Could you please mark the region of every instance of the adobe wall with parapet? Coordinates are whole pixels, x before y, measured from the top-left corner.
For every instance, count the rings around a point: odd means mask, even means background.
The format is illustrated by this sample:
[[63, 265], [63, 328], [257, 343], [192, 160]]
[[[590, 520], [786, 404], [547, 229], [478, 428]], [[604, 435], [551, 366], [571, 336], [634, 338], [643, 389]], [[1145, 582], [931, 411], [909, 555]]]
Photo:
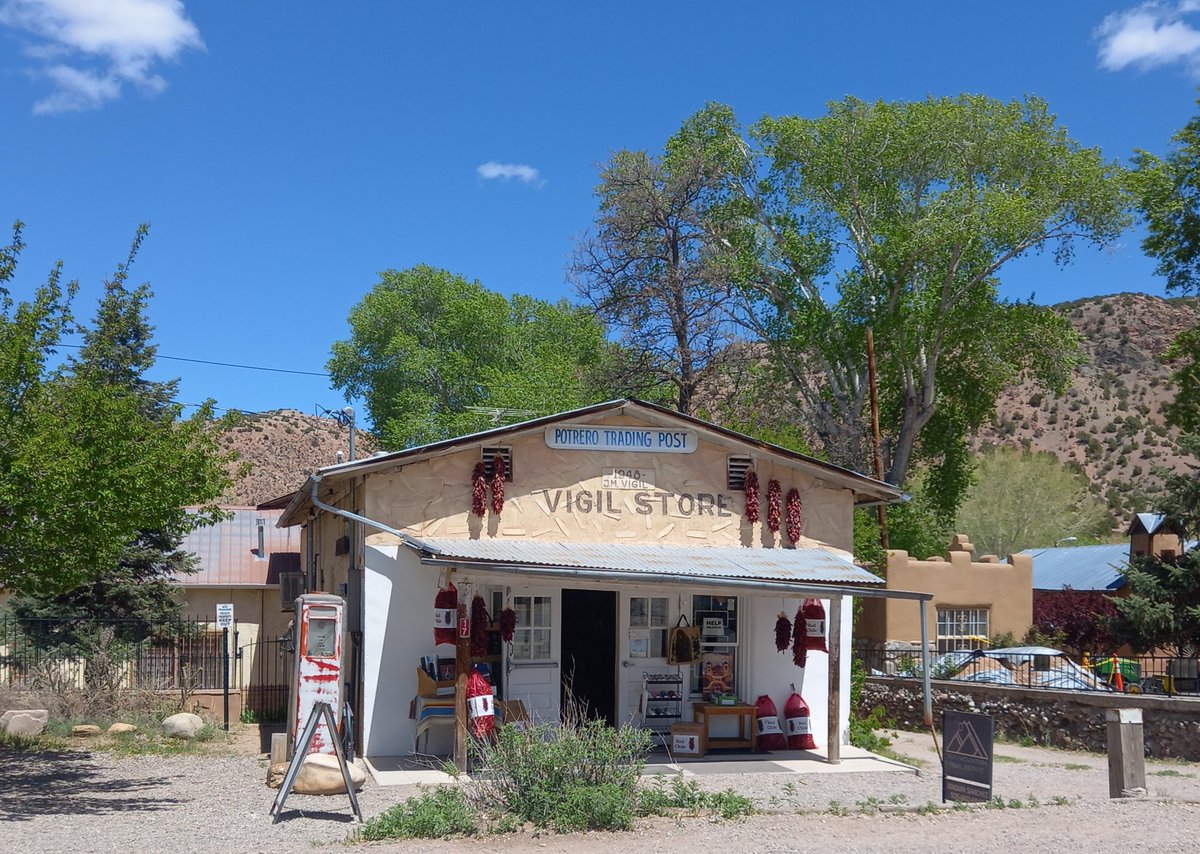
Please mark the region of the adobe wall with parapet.
[[[1105, 710], [1112, 708], [1142, 708], [1145, 746], [1148, 756], [1200, 761], [1200, 698], [1151, 696], [1020, 688], [941, 681], [931, 683], [935, 726], [939, 731], [942, 710], [983, 713], [993, 716], [997, 736], [1016, 741], [1027, 737], [1037, 743], [1059, 748], [1103, 752], [1107, 749]], [[857, 711], [865, 713], [880, 706], [899, 729], [923, 730], [923, 697], [920, 679], [893, 677], [867, 677]]]
[[[952, 538], [946, 557], [934, 556], [920, 561], [902, 550], [888, 550], [886, 579], [888, 589], [928, 592], [934, 595], [926, 610], [926, 627], [930, 644], [937, 638], [936, 613], [938, 609], [989, 609], [989, 636], [1010, 632], [1017, 637], [1023, 637], [1032, 625], [1032, 556], [1020, 554], [1010, 555], [1003, 562], [995, 555], [974, 556], [974, 547], [965, 535], [957, 534]], [[855, 633], [857, 638], [878, 643], [897, 642], [919, 645], [921, 638], [919, 610], [911, 601], [865, 600]]]

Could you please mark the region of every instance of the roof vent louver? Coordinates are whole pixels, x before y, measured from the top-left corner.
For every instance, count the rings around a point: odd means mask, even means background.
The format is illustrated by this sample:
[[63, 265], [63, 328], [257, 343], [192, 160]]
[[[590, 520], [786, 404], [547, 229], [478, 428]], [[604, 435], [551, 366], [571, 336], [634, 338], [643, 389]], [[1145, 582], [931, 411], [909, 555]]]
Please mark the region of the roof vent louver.
[[494, 472], [494, 461], [497, 456], [503, 456], [505, 464], [505, 481], [511, 482], [513, 478], [513, 453], [511, 447], [485, 447], [481, 448], [481, 459], [485, 465], [487, 477], [491, 478]]
[[729, 456], [727, 460], [727, 486], [732, 491], [743, 491], [746, 473], [753, 468], [753, 461], [751, 457], [737, 456]]

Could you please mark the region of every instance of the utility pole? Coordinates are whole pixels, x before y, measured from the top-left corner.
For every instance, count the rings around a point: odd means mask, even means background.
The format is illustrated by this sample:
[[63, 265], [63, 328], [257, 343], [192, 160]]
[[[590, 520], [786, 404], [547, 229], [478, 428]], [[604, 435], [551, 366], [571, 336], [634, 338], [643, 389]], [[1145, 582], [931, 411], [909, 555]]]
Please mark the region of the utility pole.
[[[884, 479], [881, 446], [874, 349], [872, 328], [868, 327], [866, 331], [866, 341], [869, 389], [871, 410], [875, 473], [876, 479], [881, 481]], [[880, 538], [881, 546], [885, 551], [889, 549], [889, 540], [886, 510], [886, 505], [881, 503], [877, 507], [880, 530]]]

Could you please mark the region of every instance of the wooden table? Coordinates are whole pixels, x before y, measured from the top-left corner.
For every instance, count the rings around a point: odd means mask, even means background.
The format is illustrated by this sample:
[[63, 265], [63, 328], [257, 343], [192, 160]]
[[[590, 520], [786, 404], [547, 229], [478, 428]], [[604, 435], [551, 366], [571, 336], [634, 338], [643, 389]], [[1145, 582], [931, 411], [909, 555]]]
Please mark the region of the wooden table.
[[[756, 706], [745, 704], [728, 705], [724, 706], [705, 703], [694, 703], [692, 707], [693, 711], [693, 721], [703, 725], [709, 749], [732, 748], [745, 748], [754, 749], [756, 736]], [[738, 718], [738, 738], [713, 738], [709, 733], [710, 719], [720, 716], [734, 716]]]

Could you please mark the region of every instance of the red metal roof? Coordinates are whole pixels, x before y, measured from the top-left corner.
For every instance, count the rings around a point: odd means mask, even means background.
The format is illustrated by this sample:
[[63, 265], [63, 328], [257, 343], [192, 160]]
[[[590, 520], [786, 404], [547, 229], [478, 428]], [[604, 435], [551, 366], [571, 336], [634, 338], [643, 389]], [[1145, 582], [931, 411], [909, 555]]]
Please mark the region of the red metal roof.
[[[260, 510], [250, 507], [226, 507], [232, 516], [216, 524], [195, 530], [185, 538], [180, 548], [197, 556], [200, 570], [195, 574], [175, 576], [175, 581], [184, 586], [217, 586], [224, 587], [278, 585], [280, 572], [300, 570], [300, 528], [276, 528], [283, 510]], [[258, 555], [260, 520], [263, 531], [263, 555]]]

